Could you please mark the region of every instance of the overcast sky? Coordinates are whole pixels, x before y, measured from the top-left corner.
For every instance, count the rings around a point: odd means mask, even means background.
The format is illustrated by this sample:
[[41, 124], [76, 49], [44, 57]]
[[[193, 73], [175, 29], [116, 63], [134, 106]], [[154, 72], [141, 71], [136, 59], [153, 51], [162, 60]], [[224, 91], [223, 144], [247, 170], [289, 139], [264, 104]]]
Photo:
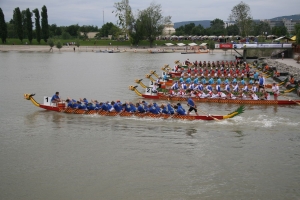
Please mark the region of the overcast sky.
[[[68, 26], [73, 24], [86, 25], [92, 25], [100, 27], [105, 23], [109, 22], [116, 23], [116, 18], [112, 11], [115, 10], [113, 6], [115, 2], [121, 2], [121, 0], [40, 0], [0, 0], [0, 6], [5, 16], [5, 20], [8, 21], [12, 18], [13, 10], [17, 7], [19, 7], [21, 11], [28, 8], [31, 10], [37, 8], [41, 11], [42, 6], [45, 5], [48, 11], [48, 24], [56, 24], [59, 26]], [[171, 16], [172, 23], [186, 21], [211, 20], [218, 18], [227, 21], [233, 7], [241, 2], [240, 0], [167, 0], [162, 1], [144, 0], [129, 0], [129, 3], [134, 13], [138, 10], [142, 10], [148, 7], [152, 1], [162, 6], [163, 16]], [[243, 0], [250, 6], [252, 18], [257, 19], [266, 19], [288, 15], [300, 14], [300, 0]]]

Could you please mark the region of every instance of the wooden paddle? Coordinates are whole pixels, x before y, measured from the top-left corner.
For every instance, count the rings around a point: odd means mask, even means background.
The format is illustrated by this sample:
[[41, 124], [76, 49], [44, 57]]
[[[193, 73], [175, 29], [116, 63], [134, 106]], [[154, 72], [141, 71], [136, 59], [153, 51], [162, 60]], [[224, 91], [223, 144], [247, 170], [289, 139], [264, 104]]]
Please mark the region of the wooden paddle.
[[280, 96], [282, 96], [290, 101], [292, 101], [299, 105], [300, 105], [300, 103], [297, 102], [291, 99], [290, 100], [287, 96], [286, 97], [284, 93], [283, 95]]
[[204, 114], [212, 118], [217, 121], [221, 121], [220, 120], [214, 117], [209, 114], [208, 114], [203, 111], [199, 109], [196, 110], [198, 110]]

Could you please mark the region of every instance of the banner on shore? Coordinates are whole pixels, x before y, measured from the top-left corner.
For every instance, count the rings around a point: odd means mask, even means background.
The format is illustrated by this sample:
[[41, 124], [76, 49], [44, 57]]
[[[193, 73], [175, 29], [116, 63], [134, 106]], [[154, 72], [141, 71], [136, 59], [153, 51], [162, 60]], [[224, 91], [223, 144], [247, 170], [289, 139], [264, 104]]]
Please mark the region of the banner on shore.
[[215, 48], [218, 49], [230, 49], [234, 48], [235, 49], [252, 48], [292, 48], [292, 44], [266, 44], [262, 43], [264, 44], [215, 44]]

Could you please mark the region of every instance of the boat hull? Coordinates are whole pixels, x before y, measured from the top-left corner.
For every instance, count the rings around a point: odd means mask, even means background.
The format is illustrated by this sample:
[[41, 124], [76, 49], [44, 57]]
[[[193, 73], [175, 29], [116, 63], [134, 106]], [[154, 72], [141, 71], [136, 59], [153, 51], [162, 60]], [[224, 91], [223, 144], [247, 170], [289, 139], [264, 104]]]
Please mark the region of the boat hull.
[[46, 110], [64, 113], [69, 114], [93, 115], [109, 116], [114, 117], [112, 116], [129, 117], [135, 117], [142, 118], [146, 117], [150, 118], [171, 119], [192, 120], [218, 120], [231, 118], [244, 112], [244, 106], [241, 106], [238, 108], [233, 112], [226, 115], [209, 115], [211, 114], [203, 115], [180, 115], [176, 114], [172, 115], [168, 114], [155, 114], [147, 112], [148, 113], [132, 113], [124, 111], [120, 112], [118, 112], [112, 111], [112, 112], [101, 110], [90, 110], [78, 109], [67, 107], [66, 108], [64, 103], [60, 103], [56, 106], [40, 104], [33, 99], [34, 94], [24, 94], [24, 99], [29, 100], [36, 106]]
[[[210, 103], [214, 103], [241, 104], [248, 104], [267, 105], [294, 105], [298, 103], [300, 103], [300, 100], [295, 100], [297, 101], [291, 100], [261, 100], [233, 99], [210, 98], [202, 98], [192, 97], [192, 98], [195, 102]], [[188, 97], [170, 97], [165, 95], [161, 93], [157, 94], [159, 95], [152, 95], [142, 94], [142, 97], [149, 99], [161, 100], [174, 101], [186, 101]]]

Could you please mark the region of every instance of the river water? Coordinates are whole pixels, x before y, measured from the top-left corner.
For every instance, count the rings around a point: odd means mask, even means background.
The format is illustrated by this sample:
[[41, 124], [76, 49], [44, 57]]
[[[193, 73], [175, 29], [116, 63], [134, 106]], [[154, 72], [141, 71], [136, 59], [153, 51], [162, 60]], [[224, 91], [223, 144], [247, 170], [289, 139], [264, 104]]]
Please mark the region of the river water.
[[[139, 98], [132, 91], [128, 90], [128, 85], [135, 85], [134, 80], [142, 78], [144, 83], [149, 84], [144, 75], [152, 70], [159, 72], [164, 63], [173, 66], [174, 60], [226, 60], [234, 58], [229, 54], [197, 54], [187, 55], [176, 53], [152, 54], [127, 52], [111, 54], [84, 52], [41, 53], [35, 52], [0, 52], [1, 71], [0, 76], [1, 106], [0, 128], [0, 199], [31, 199], [55, 200], [80, 199], [143, 199], [147, 200], [170, 199], [300, 199], [300, 141], [299, 120], [300, 106], [246, 105], [246, 111], [242, 115], [223, 121], [189, 121], [150, 119], [136, 119], [113, 117], [72, 115], [47, 111], [37, 108], [29, 101], [23, 99], [23, 93], [36, 93], [35, 99], [42, 104], [43, 96], [51, 96], [58, 90], [62, 97], [97, 99], [98, 101], [117, 100], [137, 102]], [[236, 109], [239, 105], [211, 104], [199, 105], [202, 110], [208, 113], [224, 115]], [[295, 94], [290, 94], [290, 98], [296, 98]]]

